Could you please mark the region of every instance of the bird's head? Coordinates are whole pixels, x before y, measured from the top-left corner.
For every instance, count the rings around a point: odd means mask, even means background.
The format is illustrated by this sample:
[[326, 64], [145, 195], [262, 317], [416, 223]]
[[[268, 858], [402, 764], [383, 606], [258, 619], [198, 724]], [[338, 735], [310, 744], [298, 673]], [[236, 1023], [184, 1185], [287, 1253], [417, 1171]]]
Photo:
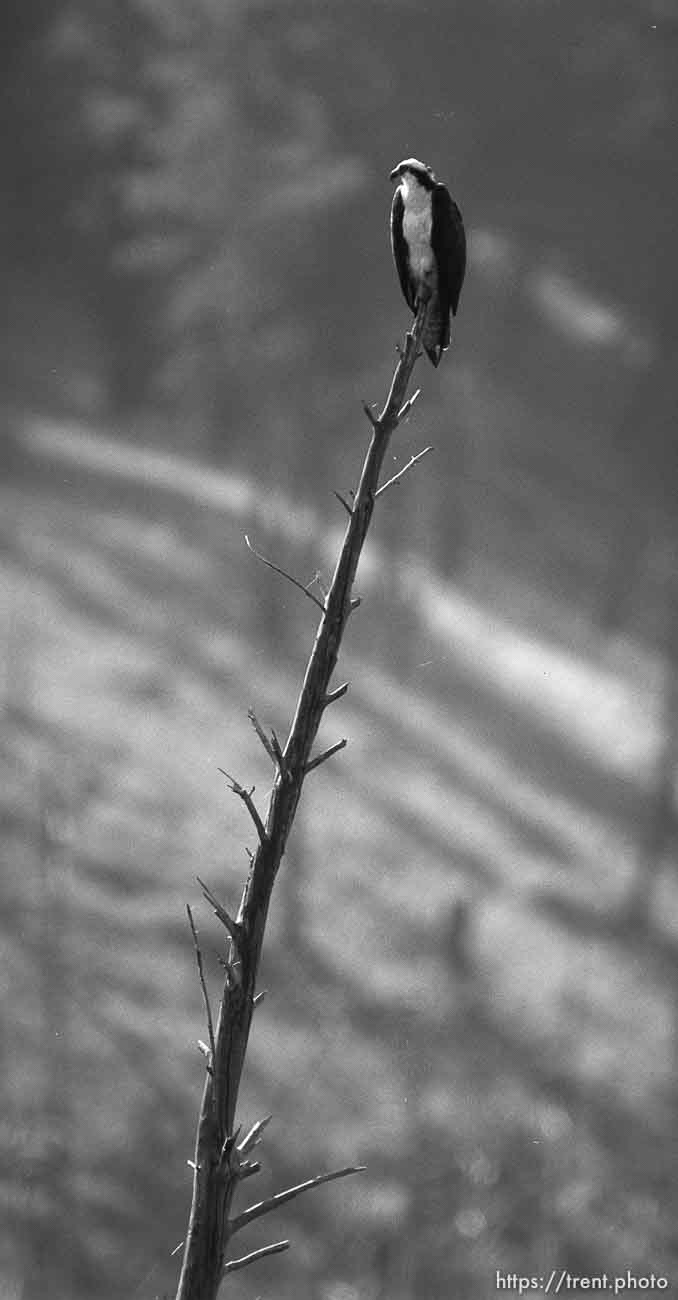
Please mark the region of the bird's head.
[[431, 189], [436, 183], [436, 177], [431, 167], [417, 159], [411, 157], [402, 161], [391, 171], [390, 176], [391, 181], [411, 178], [425, 189]]

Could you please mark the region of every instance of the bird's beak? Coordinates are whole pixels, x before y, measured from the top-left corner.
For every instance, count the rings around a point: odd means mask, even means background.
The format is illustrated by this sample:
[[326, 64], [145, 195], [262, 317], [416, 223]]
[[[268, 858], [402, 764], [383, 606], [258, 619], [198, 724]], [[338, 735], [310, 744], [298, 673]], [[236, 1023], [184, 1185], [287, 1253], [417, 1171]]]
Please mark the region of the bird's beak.
[[400, 174], [399, 168], [397, 167], [391, 171], [389, 179], [393, 181], [399, 178]]

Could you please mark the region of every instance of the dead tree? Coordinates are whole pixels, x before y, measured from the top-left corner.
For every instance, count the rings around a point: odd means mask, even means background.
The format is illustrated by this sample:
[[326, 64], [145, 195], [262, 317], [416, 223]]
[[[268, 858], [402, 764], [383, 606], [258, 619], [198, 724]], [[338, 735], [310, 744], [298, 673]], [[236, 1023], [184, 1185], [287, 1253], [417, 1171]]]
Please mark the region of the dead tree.
[[427, 304], [421, 303], [399, 359], [386, 403], [378, 417], [368, 405], [364, 407], [373, 431], [357, 490], [350, 501], [339, 497], [348, 515], [348, 524], [329, 592], [322, 598], [255, 551], [259, 558], [298, 586], [320, 608], [321, 616], [287, 743], [282, 748], [275, 733], [267, 733], [252, 712], [250, 718], [276, 772], [265, 821], [254, 803], [254, 792], [226, 774], [232, 792], [242, 800], [255, 826], [257, 842], [237, 915], [233, 916], [207, 886], [200, 882], [204, 895], [227, 932], [229, 956], [216, 1024], [212, 1017], [194, 921], [188, 908], [207, 1020], [208, 1042], [200, 1044], [206, 1059], [206, 1075], [197, 1129], [191, 1211], [176, 1300], [214, 1300], [225, 1276], [261, 1257], [288, 1249], [289, 1241], [278, 1241], [248, 1254], [229, 1258], [232, 1237], [248, 1224], [319, 1184], [360, 1171], [356, 1165], [319, 1175], [234, 1214], [231, 1207], [238, 1185], [260, 1169], [252, 1153], [269, 1119], [261, 1119], [243, 1137], [236, 1125], [236, 1107], [253, 1012], [262, 995], [255, 990], [271, 894], [306, 776], [347, 744], [343, 738], [315, 756], [311, 751], [325, 710], [345, 695], [348, 683], [329, 688], [347, 621], [360, 600], [352, 594], [356, 570], [378, 496], [399, 480], [425, 453], [415, 456], [395, 475], [380, 486], [379, 477], [391, 436], [418, 396], [406, 397], [425, 322]]

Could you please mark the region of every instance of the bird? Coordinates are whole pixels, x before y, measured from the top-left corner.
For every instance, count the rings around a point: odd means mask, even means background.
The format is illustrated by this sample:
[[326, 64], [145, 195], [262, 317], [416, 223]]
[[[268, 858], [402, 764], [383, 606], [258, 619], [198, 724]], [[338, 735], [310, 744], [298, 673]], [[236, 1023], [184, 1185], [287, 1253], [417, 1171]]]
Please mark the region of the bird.
[[408, 305], [415, 314], [422, 297], [429, 302], [422, 342], [430, 361], [436, 368], [450, 343], [450, 313], [456, 315], [466, 267], [466, 237], [461, 213], [445, 185], [438, 181], [431, 167], [412, 156], [400, 162], [390, 173], [391, 181], [398, 181], [392, 202], [390, 227], [392, 250], [403, 294]]

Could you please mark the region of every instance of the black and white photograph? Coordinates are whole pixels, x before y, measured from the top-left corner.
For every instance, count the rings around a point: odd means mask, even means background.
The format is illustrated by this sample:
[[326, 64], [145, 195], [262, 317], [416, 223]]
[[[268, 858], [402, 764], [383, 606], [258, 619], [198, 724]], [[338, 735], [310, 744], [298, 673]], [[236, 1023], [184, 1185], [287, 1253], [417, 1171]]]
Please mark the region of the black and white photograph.
[[678, 1295], [678, 337], [673, 323], [678, 269], [678, 0], [6, 0], [3, 22], [0, 245], [0, 1300], [489, 1300]]

